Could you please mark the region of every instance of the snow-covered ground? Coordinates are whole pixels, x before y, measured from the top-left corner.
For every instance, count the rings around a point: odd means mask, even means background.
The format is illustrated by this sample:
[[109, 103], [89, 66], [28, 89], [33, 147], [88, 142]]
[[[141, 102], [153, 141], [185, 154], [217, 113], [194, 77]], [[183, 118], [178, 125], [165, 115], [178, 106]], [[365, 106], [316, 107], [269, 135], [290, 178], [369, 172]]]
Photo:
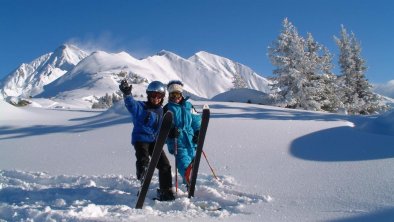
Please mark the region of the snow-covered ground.
[[[203, 158], [194, 199], [188, 199], [182, 185], [174, 202], [159, 202], [151, 200], [155, 195], [155, 190], [158, 186], [157, 174], [155, 174], [143, 210], [133, 209], [139, 184], [135, 176], [135, 157], [130, 141], [131, 121], [125, 109], [119, 104], [107, 111], [49, 109], [30, 107], [16, 108], [0, 100], [0, 221], [184, 221], [394, 221], [394, 112], [379, 116], [362, 117], [293, 110], [250, 104], [218, 102], [207, 102], [213, 110], [205, 145], [205, 151], [220, 180], [215, 180]], [[204, 102], [194, 102], [200, 110]], [[221, 210], [211, 210], [220, 206]], [[175, 160], [170, 156], [172, 164]]]

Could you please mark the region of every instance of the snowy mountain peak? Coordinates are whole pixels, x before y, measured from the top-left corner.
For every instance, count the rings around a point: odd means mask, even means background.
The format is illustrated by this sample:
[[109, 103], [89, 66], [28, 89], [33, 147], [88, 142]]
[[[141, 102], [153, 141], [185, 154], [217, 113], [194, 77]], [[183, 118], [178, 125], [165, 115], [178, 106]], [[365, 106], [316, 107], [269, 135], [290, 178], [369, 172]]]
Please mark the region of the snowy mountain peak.
[[[219, 64], [219, 66], [221, 66], [226, 69], [232, 69], [228, 66], [235, 65], [240, 65], [240, 64], [229, 59], [221, 56], [217, 55], [204, 51], [199, 51], [199, 52], [190, 57], [188, 60], [191, 61], [198, 63], [207, 67], [208, 68], [213, 69], [217, 69]], [[241, 65], [245, 67], [247, 66]], [[232, 71], [235, 72], [235, 70]]]
[[200, 51], [189, 58], [188, 60], [215, 73], [221, 73], [223, 76], [223, 78], [231, 79], [233, 87], [231, 88], [244, 88], [255, 89], [267, 93], [271, 92], [269, 87], [270, 81], [262, 77], [248, 67], [244, 65], [224, 57], [220, 56], [204, 51]]
[[0, 98], [6, 98], [9, 96], [20, 96], [24, 97], [35, 96], [43, 91], [43, 86], [49, 84], [72, 69], [76, 65], [89, 54], [73, 45], [64, 44], [54, 51], [41, 56], [29, 63], [23, 63], [14, 71], [10, 73], [6, 79], [0, 84], [1, 87], [0, 92]]
[[160, 51], [155, 55], [162, 56], [179, 56], [169, 51], [166, 50], [162, 50]]
[[185, 60], [185, 59], [178, 55], [172, 52], [164, 50], [162, 50], [156, 54], [156, 56], [163, 57], [164, 57], [170, 60]]
[[[200, 51], [196, 53], [195, 52], [194, 56], [200, 58], [215, 57], [221, 57], [217, 55], [214, 55], [214, 54], [204, 51]], [[221, 58], [223, 58], [222, 56]]]
[[69, 70], [77, 64], [83, 59], [88, 56], [88, 53], [80, 49], [76, 46], [67, 44], [63, 44], [63, 45], [57, 48], [52, 55], [50, 61], [49, 59], [49, 63], [54, 65], [59, 68], [65, 70]]

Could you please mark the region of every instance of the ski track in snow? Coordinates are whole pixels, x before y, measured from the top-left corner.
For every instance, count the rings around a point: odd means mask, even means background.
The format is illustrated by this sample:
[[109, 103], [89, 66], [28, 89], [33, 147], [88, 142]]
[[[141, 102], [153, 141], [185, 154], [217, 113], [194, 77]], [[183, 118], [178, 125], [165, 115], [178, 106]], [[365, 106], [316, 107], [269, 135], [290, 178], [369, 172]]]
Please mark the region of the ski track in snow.
[[183, 218], [187, 219], [200, 218], [224, 218], [247, 213], [244, 209], [246, 205], [265, 203], [274, 200], [269, 196], [261, 195], [238, 191], [240, 187], [232, 177], [222, 176], [217, 180], [210, 175], [200, 174], [196, 187], [195, 198], [188, 199], [186, 189], [183, 185], [179, 187], [176, 200], [169, 202], [161, 202], [153, 200], [158, 186], [158, 178], [156, 174], [153, 178], [143, 208], [139, 210], [134, 207], [140, 183], [135, 177], [126, 177], [119, 175], [91, 176], [50, 175], [42, 172], [30, 172], [11, 170], [1, 170], [0, 175], [0, 220], [13, 221], [23, 221], [27, 220], [42, 221], [57, 221], [61, 220], [74, 221], [133, 221], [152, 216], [158, 216], [170, 218]]

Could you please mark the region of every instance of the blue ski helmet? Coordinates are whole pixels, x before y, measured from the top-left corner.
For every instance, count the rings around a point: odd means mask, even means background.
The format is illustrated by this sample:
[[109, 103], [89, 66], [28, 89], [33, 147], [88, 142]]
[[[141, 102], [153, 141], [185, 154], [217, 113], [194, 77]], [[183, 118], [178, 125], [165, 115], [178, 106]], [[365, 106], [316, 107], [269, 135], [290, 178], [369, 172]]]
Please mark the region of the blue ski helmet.
[[164, 84], [162, 82], [158, 81], [152, 81], [148, 86], [146, 90], [146, 93], [149, 94], [151, 92], [156, 92], [160, 93], [165, 94], [166, 88]]

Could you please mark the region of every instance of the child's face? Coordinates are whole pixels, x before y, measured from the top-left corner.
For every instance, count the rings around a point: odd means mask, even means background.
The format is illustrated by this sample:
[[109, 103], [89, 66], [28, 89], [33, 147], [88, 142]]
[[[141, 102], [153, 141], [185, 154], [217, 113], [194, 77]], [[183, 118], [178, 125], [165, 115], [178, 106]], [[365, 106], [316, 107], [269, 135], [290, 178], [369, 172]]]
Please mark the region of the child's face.
[[159, 93], [150, 93], [149, 95], [149, 99], [152, 104], [157, 105], [160, 103], [163, 98], [163, 95]]
[[161, 102], [161, 98], [157, 97], [151, 97], [150, 100], [151, 103], [155, 105], [157, 105]]
[[179, 103], [181, 101], [182, 97], [182, 93], [178, 92], [173, 92], [169, 94], [169, 98], [172, 102]]

